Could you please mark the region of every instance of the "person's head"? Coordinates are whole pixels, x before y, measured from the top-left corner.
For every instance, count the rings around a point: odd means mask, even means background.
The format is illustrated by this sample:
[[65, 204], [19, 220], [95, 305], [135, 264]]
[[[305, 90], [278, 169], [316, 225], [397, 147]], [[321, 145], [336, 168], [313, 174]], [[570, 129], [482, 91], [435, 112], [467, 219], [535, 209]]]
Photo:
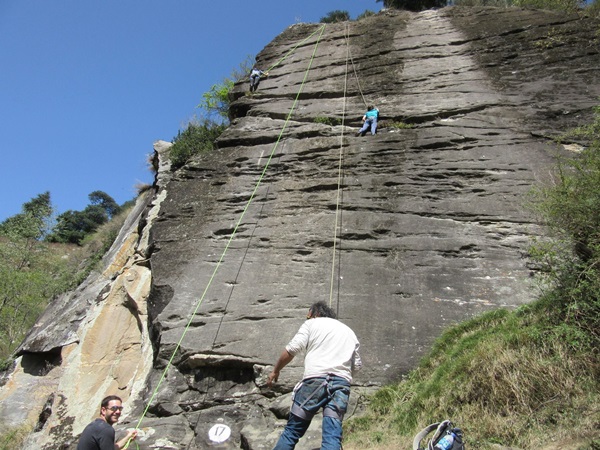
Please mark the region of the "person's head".
[[310, 306], [309, 311], [307, 318], [309, 319], [319, 317], [323, 317], [336, 319], [337, 318], [335, 313], [325, 302], [321, 301], [317, 302]]
[[121, 415], [123, 409], [122, 404], [121, 398], [115, 395], [111, 395], [104, 398], [101, 403], [100, 415], [106, 422], [112, 426], [117, 422]]
[[370, 111], [376, 108], [372, 105], [371, 105], [369, 106], [368, 107], [368, 111]]

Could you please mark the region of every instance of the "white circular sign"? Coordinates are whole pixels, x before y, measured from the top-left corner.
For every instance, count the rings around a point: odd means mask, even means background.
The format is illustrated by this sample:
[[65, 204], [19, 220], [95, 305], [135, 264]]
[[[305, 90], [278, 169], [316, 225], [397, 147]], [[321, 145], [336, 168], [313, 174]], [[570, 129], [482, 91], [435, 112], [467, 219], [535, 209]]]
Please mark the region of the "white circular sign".
[[229, 438], [231, 434], [231, 429], [227, 425], [221, 424], [216, 424], [211, 427], [208, 433], [209, 438], [212, 442], [219, 443], [225, 442]]

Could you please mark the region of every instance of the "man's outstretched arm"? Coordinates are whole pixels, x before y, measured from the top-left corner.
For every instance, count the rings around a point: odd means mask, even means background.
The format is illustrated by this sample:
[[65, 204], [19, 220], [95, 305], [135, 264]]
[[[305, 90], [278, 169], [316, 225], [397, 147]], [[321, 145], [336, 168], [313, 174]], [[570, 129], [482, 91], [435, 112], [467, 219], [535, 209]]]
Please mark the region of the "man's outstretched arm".
[[277, 382], [280, 372], [287, 364], [293, 360], [294, 356], [287, 351], [287, 349], [284, 349], [281, 354], [272, 371], [268, 378], [267, 384], [270, 388], [274, 382]]

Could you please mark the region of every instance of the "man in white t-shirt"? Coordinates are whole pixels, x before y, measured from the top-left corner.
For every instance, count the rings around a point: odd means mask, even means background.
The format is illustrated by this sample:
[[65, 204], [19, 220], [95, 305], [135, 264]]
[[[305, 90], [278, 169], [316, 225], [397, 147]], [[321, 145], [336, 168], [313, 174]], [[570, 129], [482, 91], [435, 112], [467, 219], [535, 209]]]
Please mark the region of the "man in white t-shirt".
[[287, 424], [274, 450], [291, 450], [305, 433], [312, 419], [319, 409], [323, 407], [322, 438], [321, 450], [340, 450], [342, 440], [342, 421], [347, 408], [353, 372], [361, 368], [362, 364], [359, 353], [359, 343], [355, 334], [349, 327], [337, 320], [335, 312], [323, 302], [317, 302], [310, 307], [307, 319], [283, 351], [268, 378], [268, 387], [277, 381], [281, 370], [300, 352], [305, 351], [304, 371], [303, 380], [295, 386], [292, 406]]

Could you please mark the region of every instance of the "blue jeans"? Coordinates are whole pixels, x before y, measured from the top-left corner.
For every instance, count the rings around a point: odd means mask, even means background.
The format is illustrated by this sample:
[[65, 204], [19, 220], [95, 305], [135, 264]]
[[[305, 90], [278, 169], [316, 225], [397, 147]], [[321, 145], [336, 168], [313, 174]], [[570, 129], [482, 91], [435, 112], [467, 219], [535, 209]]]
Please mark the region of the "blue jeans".
[[377, 126], [377, 118], [370, 118], [366, 119], [362, 127], [358, 132], [362, 135], [370, 128], [372, 136], [376, 134]]
[[322, 436], [321, 450], [340, 450], [342, 439], [342, 421], [347, 408], [350, 392], [350, 383], [342, 377], [330, 375], [331, 376], [306, 379], [297, 386], [294, 393], [292, 410], [285, 428], [273, 450], [292, 450], [308, 428], [314, 415], [323, 407]]

